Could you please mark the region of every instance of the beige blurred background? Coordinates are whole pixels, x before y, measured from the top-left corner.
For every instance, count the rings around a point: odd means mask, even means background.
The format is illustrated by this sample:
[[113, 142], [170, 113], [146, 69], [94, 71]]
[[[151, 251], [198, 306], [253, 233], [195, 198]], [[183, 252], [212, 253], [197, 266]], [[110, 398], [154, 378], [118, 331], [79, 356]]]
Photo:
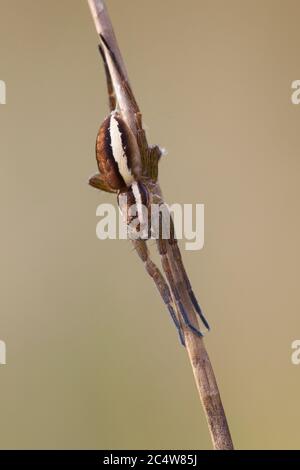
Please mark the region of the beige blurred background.
[[[210, 449], [211, 443], [187, 359], [168, 314], [128, 241], [98, 241], [95, 234], [97, 204], [115, 200], [86, 186], [87, 178], [96, 171], [94, 145], [97, 129], [107, 112], [104, 75], [97, 49], [97, 35], [85, 0], [32, 0], [20, 1], [0, 0], [0, 78], [7, 84], [7, 105], [0, 106], [1, 200], [0, 338], [7, 344], [7, 365], [0, 367], [0, 448]], [[107, 0], [108, 5], [136, 95], [141, 106], [151, 142], [167, 147], [168, 155], [161, 164], [160, 177], [167, 202], [205, 203], [205, 248], [200, 252], [184, 252], [185, 262], [196, 292], [213, 328], [205, 341], [215, 368], [235, 444], [238, 449], [300, 448], [300, 366], [291, 365], [291, 341], [300, 338], [299, 157], [300, 106], [291, 104], [291, 81], [299, 79], [300, 5], [298, 0], [151, 0]]]

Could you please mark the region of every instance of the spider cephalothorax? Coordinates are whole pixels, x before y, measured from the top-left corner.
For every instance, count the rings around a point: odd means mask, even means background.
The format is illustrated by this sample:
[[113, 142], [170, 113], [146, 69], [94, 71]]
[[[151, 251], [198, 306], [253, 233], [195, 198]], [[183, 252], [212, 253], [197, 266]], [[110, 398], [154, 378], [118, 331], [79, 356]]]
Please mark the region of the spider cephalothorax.
[[130, 187], [124, 192], [120, 192], [118, 195], [118, 204], [124, 220], [127, 226], [129, 238], [134, 239], [149, 239], [151, 236], [151, 211], [150, 194], [145, 184], [140, 181], [134, 181]]

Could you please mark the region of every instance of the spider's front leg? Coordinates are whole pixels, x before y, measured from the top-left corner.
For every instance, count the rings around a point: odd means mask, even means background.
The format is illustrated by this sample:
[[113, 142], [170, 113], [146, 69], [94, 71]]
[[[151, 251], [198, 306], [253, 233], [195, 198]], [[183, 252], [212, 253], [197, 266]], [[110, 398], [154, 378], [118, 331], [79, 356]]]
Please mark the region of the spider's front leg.
[[177, 267], [178, 272], [184, 283], [187, 290], [192, 303], [196, 312], [207, 330], [211, 330], [209, 324], [204, 315], [196, 297], [192, 288], [189, 278], [187, 274], [184, 266], [179, 248], [176, 237], [175, 237], [173, 221], [170, 215], [170, 223], [172, 228], [171, 232], [171, 236], [168, 241], [171, 248], [173, 258]]
[[186, 325], [193, 333], [200, 337], [204, 336], [199, 329], [194, 326], [190, 320], [189, 316], [184, 306], [184, 303], [180, 296], [178, 287], [177, 286], [180, 281], [179, 278], [179, 273], [176, 273], [177, 279], [174, 276], [170, 264], [168, 257], [167, 249], [167, 245], [169, 242], [169, 240], [164, 239], [160, 236], [157, 240], [158, 251], [161, 257], [161, 262], [172, 292], [179, 310]]
[[149, 252], [147, 245], [145, 240], [138, 239], [136, 240], [131, 240], [138, 255], [143, 262], [145, 266], [147, 272], [151, 277], [155, 283], [158, 290], [163, 300], [167, 307], [173, 321], [178, 331], [179, 337], [181, 342], [185, 347], [184, 335], [174, 307], [171, 293], [168, 285], [160, 271], [153, 261], [150, 259]]
[[[170, 263], [168, 257], [172, 256], [171, 261], [174, 272], [172, 277], [176, 287], [177, 292], [181, 292], [183, 286], [186, 291], [195, 311], [208, 331], [210, 327], [203, 313], [194, 293], [190, 282], [183, 263], [175, 232], [174, 222], [167, 206], [163, 203], [164, 210], [159, 214], [159, 232], [158, 236], [159, 240], [159, 252], [167, 258], [166, 267], [170, 270]], [[165, 227], [169, 227], [169, 231], [165, 233]]]

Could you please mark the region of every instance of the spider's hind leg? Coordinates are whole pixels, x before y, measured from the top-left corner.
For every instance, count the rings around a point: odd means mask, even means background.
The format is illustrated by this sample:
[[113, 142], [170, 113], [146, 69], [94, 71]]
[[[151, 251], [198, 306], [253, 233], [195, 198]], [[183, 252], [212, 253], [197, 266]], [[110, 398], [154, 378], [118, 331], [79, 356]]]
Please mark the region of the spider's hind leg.
[[114, 111], [116, 108], [117, 102], [112, 80], [104, 51], [102, 46], [99, 43], [98, 48], [103, 61], [104, 66], [107, 85], [107, 89], [109, 100], [109, 105], [110, 111]]
[[[124, 91], [130, 100], [133, 112], [138, 118], [141, 114], [130, 85], [127, 79], [124, 75], [122, 68], [115, 54], [112, 50], [109, 44], [103, 34], [100, 34], [100, 37], [104, 46], [104, 48], [100, 45], [99, 49], [101, 54], [104, 59], [105, 63], [108, 64], [105, 57], [105, 53], [104, 49], [108, 52], [116, 71], [119, 76], [121, 85]], [[108, 65], [107, 68], [108, 70]]]
[[88, 182], [90, 186], [99, 190], [104, 191], [110, 193], [114, 193], [118, 192], [114, 189], [112, 189], [101, 175], [102, 174], [98, 173], [90, 177]]

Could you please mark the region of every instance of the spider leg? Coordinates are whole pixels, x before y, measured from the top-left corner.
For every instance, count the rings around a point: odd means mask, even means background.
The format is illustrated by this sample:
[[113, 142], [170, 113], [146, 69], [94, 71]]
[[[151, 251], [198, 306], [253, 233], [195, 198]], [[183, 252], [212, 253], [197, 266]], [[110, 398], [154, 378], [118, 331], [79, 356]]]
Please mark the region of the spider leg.
[[133, 109], [133, 112], [136, 114], [140, 113], [140, 111], [129, 83], [125, 76], [124, 75], [119, 63], [114, 53], [111, 49], [105, 37], [101, 34], [100, 35], [101, 39], [104, 45], [110, 56], [116, 70], [120, 78], [121, 83], [123, 88], [125, 92], [129, 98]]
[[181, 255], [176, 238], [172, 240], [168, 240], [175, 260], [184, 280], [189, 296], [194, 307], [196, 312], [207, 329], [207, 330], [211, 330], [208, 322], [204, 315], [200, 306], [194, 293], [183, 263]]
[[168, 242], [172, 252], [174, 261], [175, 261], [180, 277], [182, 278], [189, 295], [191, 301], [193, 305], [196, 312], [206, 328], [210, 331], [210, 327], [206, 319], [198, 302], [194, 293], [183, 263], [180, 251], [177, 240], [175, 234], [175, 229], [173, 219], [169, 213], [170, 232], [170, 236], [168, 240], [165, 240]]
[[110, 111], [112, 111], [116, 109], [117, 102], [112, 80], [107, 62], [103, 48], [99, 43], [98, 48], [100, 53], [103, 61], [105, 71], [107, 86], [108, 95], [109, 99], [109, 105]]
[[99, 190], [104, 191], [110, 193], [117, 193], [117, 191], [111, 188], [110, 187], [105, 181], [102, 177], [101, 174], [98, 173], [89, 178], [89, 182], [88, 180], [89, 185]]
[[185, 323], [190, 330], [195, 334], [200, 337], [204, 336], [203, 335], [200, 330], [195, 327], [191, 322], [182, 302], [177, 286], [176, 282], [173, 275], [168, 258], [167, 253], [167, 247], [166, 243], [169, 242], [165, 239], [159, 237], [157, 240], [157, 244], [163, 268], [175, 299], [177, 305]]
[[163, 300], [167, 307], [173, 321], [178, 331], [179, 337], [182, 345], [185, 346], [184, 335], [179, 321], [175, 312], [175, 311], [171, 294], [169, 287], [163, 276], [158, 268], [150, 258], [148, 248], [145, 240], [132, 240], [134, 247], [145, 266], [147, 272], [151, 277], [155, 283], [158, 290]]

